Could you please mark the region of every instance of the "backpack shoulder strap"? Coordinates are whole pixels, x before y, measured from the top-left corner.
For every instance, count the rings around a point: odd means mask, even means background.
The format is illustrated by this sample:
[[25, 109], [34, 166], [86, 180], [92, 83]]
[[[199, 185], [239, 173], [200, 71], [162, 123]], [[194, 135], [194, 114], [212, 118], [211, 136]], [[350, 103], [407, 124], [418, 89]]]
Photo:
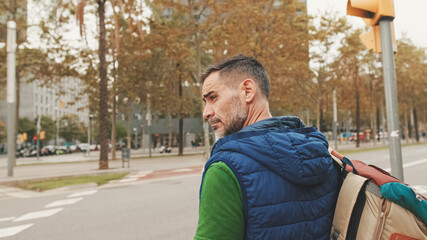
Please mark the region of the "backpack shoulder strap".
[[[342, 170], [344, 170], [355, 173], [355, 174], [359, 174], [356, 169], [352, 162], [347, 158], [336, 151], [330, 147], [329, 146], [328, 150], [335, 162], [340, 166]], [[351, 166], [352, 170], [348, 170], [347, 165]]]

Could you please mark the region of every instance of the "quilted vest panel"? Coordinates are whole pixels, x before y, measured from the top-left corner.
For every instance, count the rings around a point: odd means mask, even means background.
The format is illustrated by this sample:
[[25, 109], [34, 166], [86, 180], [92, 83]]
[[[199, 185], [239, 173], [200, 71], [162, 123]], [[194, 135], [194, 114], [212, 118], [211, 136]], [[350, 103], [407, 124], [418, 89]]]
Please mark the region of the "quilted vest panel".
[[[232, 144], [242, 151], [235, 151], [227, 148], [223, 149], [219, 148], [207, 163], [205, 169], [214, 162], [221, 161], [227, 164], [236, 176], [242, 190], [245, 221], [245, 239], [257, 239], [261, 240], [272, 239], [328, 239], [332, 222], [338, 191], [338, 170], [333, 167], [324, 181], [314, 185], [298, 184], [277, 173], [263, 164], [263, 160], [253, 158], [250, 152], [245, 152], [245, 143], [237, 139], [226, 144]], [[290, 146], [298, 152], [305, 152], [307, 144], [295, 144], [299, 142], [287, 137], [282, 140], [288, 139]], [[318, 154], [313, 158], [322, 158], [333, 166], [331, 157], [327, 154]], [[313, 160], [317, 163], [318, 159], [306, 158], [303, 163], [310, 165]], [[267, 147], [260, 143], [260, 148]], [[297, 158], [302, 156], [288, 156]], [[317, 149], [320, 153], [325, 151]]]

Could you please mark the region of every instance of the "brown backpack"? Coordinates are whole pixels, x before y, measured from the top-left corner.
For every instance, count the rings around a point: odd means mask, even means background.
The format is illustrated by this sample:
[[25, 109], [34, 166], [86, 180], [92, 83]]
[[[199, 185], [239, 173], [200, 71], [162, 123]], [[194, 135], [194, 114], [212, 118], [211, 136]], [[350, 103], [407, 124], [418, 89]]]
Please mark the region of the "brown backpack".
[[[400, 181], [378, 167], [369, 166], [360, 161], [354, 160], [350, 161], [346, 158], [334, 150], [330, 148], [331, 156], [340, 167], [343, 174], [343, 182], [339, 194], [333, 221], [331, 232], [331, 239], [344, 240], [344, 239], [377, 240], [406, 240], [427, 239], [427, 227], [417, 216], [407, 209], [395, 203], [384, 197], [381, 193], [380, 186], [385, 183], [392, 182], [400, 182]], [[360, 170], [358, 172], [354, 169]]]

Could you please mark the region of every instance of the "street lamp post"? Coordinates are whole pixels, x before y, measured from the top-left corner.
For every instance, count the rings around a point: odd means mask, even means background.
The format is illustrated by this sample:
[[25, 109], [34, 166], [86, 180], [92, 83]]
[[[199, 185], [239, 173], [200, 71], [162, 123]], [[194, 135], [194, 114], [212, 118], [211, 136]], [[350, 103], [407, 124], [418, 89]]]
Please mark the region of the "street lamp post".
[[144, 126], [145, 125], [141, 124], [141, 129], [142, 133], [141, 140], [141, 146], [143, 153], [144, 151]]
[[137, 143], [138, 145], [137, 136], [137, 128], [133, 128], [133, 130], [135, 133], [135, 149], [138, 149]]
[[37, 155], [37, 160], [39, 160], [40, 143], [40, 132], [41, 128], [40, 123], [40, 115], [38, 116], [37, 125], [37, 153], [36, 157]]
[[150, 159], [151, 157], [151, 144], [152, 146], [151, 139], [151, 135], [150, 131], [151, 125], [151, 95], [149, 94], [147, 94], [147, 117], [146, 115], [147, 123], [147, 129], [149, 144], [148, 143], [149, 154]]
[[89, 157], [90, 153], [91, 139], [91, 126], [92, 120], [94, 116], [91, 113], [89, 116], [88, 132], [88, 141], [87, 154]]
[[333, 132], [334, 146], [337, 151], [338, 147], [338, 142], [337, 123], [337, 109], [336, 94], [336, 90], [333, 90]]
[[15, 76], [16, 66], [16, 60], [15, 56], [16, 48], [16, 23], [13, 21], [8, 21], [7, 24], [7, 95], [8, 117], [8, 126], [7, 143], [8, 149], [7, 153], [8, 159], [8, 175], [9, 177], [13, 176], [13, 167], [15, 160], [15, 148], [16, 144], [15, 139], [15, 113], [16, 91], [16, 80]]

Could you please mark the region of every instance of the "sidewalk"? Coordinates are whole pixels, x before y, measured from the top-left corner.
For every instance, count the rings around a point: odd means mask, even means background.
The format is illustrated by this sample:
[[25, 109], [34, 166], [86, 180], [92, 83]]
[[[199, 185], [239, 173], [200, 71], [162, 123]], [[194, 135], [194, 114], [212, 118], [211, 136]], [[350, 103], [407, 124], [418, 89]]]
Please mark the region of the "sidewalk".
[[[8, 171], [7, 159], [5, 155], [0, 156], [0, 185], [19, 181], [41, 179], [65, 176], [76, 176], [98, 174], [109, 172], [131, 172], [148, 171], [181, 168], [204, 165], [202, 148], [188, 148], [184, 149], [184, 156], [178, 157], [177, 155], [178, 149], [174, 148], [171, 153], [164, 153], [162, 154], [157, 151], [152, 151], [152, 158], [148, 158], [148, 151], [136, 150], [131, 150], [130, 168], [127, 167], [127, 162], [122, 168], [121, 151], [117, 151], [116, 156], [117, 160], [111, 160], [111, 152], [109, 155], [109, 170], [98, 170], [99, 166], [99, 152], [91, 152], [89, 156], [84, 153], [77, 153], [53, 156], [42, 157], [38, 160], [34, 157], [17, 159], [17, 166], [14, 167], [12, 177], [7, 177]], [[337, 151], [360, 149], [364, 149], [388, 147], [388, 142], [372, 143], [361, 143], [359, 148], [356, 148], [354, 142], [343, 142], [338, 145]], [[333, 141], [330, 141], [330, 147], [335, 148]]]
[[149, 158], [148, 151], [136, 150], [131, 151], [130, 167], [128, 169], [128, 163], [124, 162], [124, 168], [121, 158], [121, 151], [116, 151], [116, 156], [117, 160], [111, 160], [111, 152], [109, 155], [109, 170], [98, 170], [99, 166], [99, 152], [91, 152], [89, 156], [85, 153], [76, 153], [52, 156], [40, 157], [38, 161], [36, 157], [26, 158], [17, 158], [17, 165], [13, 169], [13, 177], [8, 177], [8, 166], [6, 156], [0, 157], [0, 185], [25, 180], [32, 180], [66, 176], [96, 175], [97, 174], [113, 172], [127, 172], [150, 171], [154, 170], [176, 168], [203, 165], [202, 153], [200, 148], [184, 149], [184, 156], [178, 157], [177, 155], [178, 149], [173, 149], [171, 153], [164, 153], [152, 152], [152, 158]]

